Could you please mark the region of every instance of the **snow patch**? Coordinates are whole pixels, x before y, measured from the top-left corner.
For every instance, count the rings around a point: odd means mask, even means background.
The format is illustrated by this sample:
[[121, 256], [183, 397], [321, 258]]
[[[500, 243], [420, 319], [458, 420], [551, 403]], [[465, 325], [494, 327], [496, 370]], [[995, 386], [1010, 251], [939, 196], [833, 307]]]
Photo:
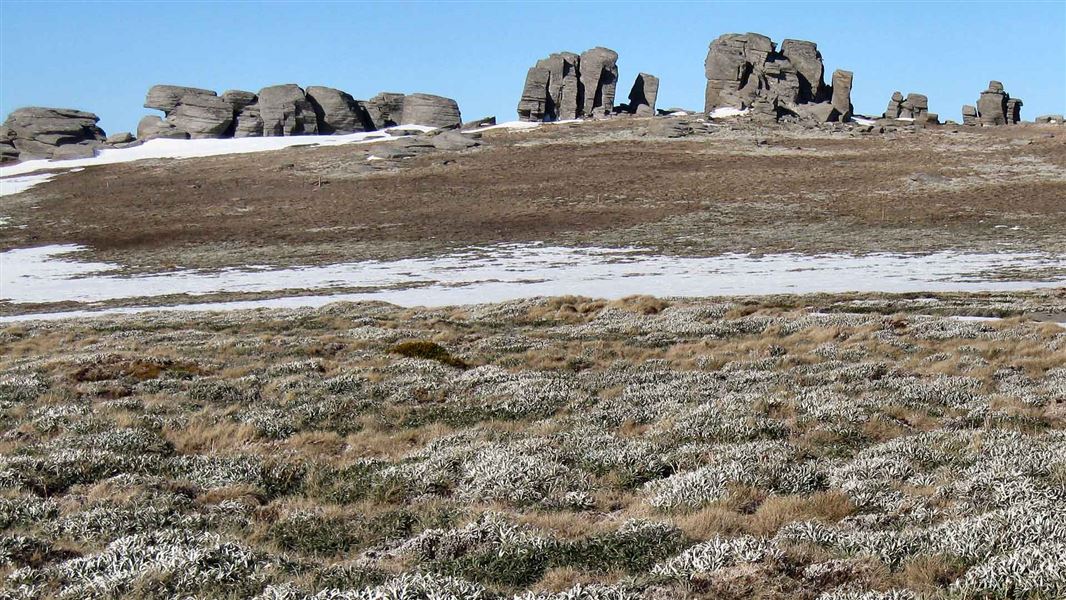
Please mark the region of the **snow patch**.
[[738, 109], [734, 107], [718, 107], [710, 112], [708, 116], [711, 118], [727, 118], [745, 115], [749, 113], [749, 109]]
[[474, 133], [486, 131], [503, 129], [510, 130], [522, 130], [536, 128], [543, 124], [542, 122], [524, 121], [511, 121], [489, 126], [476, 128], [462, 131], [462, 133]]
[[[926, 255], [877, 254], [857, 256], [843, 254], [821, 255], [779, 254], [756, 256], [737, 253], [710, 257], [675, 257], [642, 254], [639, 249], [574, 248], [537, 245], [506, 245], [466, 250], [436, 257], [287, 268], [252, 267], [209, 272], [188, 270], [126, 277], [117, 274], [118, 265], [69, 260], [81, 247], [64, 245], [12, 250], [0, 254], [0, 300], [13, 303], [96, 302], [180, 294], [198, 295], [222, 292], [281, 292], [302, 289], [324, 291], [323, 295], [163, 307], [143, 307], [136, 310], [220, 310], [317, 306], [337, 301], [379, 300], [405, 306], [440, 306], [503, 301], [517, 298], [571, 294], [612, 299], [641, 293], [662, 296], [732, 296], [788, 293], [1002, 291], [1064, 286], [1066, 278], [999, 281], [977, 274], [1002, 270], [1066, 268], [1066, 257], [1035, 253], [971, 254], [943, 252]], [[365, 289], [356, 293], [327, 294], [341, 287]], [[17, 315], [0, 321], [31, 318]]]
[[46, 174], [42, 174], [11, 177], [0, 179], [0, 197], [16, 194], [31, 188], [36, 185], [46, 182], [54, 178], [57, 174], [51, 173]]
[[876, 121], [872, 119], [864, 117], [858, 116], [852, 116], [851, 120], [857, 124], [869, 126], [876, 125]]
[[[8, 177], [49, 169], [70, 169], [151, 159], [178, 159], [208, 157], [221, 155], [251, 153], [283, 149], [298, 146], [333, 146], [360, 143], [368, 143], [397, 138], [386, 131], [360, 132], [341, 135], [314, 135], [185, 140], [173, 139], [153, 139], [139, 145], [126, 148], [111, 148], [101, 150], [98, 155], [90, 158], [67, 160], [35, 160], [23, 162], [13, 166], [0, 168], [0, 177]], [[429, 132], [437, 128], [421, 125], [404, 125], [389, 129]]]

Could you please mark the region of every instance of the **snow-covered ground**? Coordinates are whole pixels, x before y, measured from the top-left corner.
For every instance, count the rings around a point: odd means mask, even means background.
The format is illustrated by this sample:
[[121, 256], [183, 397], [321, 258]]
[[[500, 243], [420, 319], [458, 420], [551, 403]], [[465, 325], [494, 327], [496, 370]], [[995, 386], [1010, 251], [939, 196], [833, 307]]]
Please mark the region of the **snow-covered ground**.
[[[72, 171], [93, 166], [129, 162], [148, 159], [180, 159], [261, 152], [300, 146], [331, 146], [374, 142], [397, 138], [385, 130], [341, 135], [319, 135], [186, 140], [168, 139], [154, 139], [133, 147], [125, 148], [103, 149], [93, 158], [63, 160], [32, 160], [0, 168], [0, 196], [15, 194], [52, 178], [55, 174], [26, 175], [37, 171], [63, 169]], [[436, 128], [420, 125], [403, 125], [395, 129], [428, 132]]]
[[[352, 263], [282, 269], [262, 267], [216, 272], [183, 271], [126, 277], [115, 274], [116, 265], [69, 260], [81, 249], [75, 246], [49, 246], [0, 252], [0, 301], [16, 303], [82, 302], [89, 303], [182, 294], [318, 290], [321, 295], [165, 307], [171, 310], [228, 310], [245, 308], [318, 306], [337, 301], [379, 300], [407, 306], [434, 306], [491, 302], [527, 297], [572, 294], [608, 298], [640, 294], [663, 296], [715, 296], [833, 292], [1003, 291], [1065, 286], [1066, 278], [1001, 281], [979, 274], [1008, 269], [1013, 273], [1066, 268], [1066, 257], [1034, 253], [972, 254], [943, 252], [920, 256], [889, 254], [857, 256], [842, 254], [811, 256], [795, 254], [754, 255], [734, 254], [698, 258], [649, 255], [633, 249], [575, 248], [538, 245], [503, 245], [458, 252], [438, 257]], [[359, 293], [328, 293], [338, 288], [363, 288]], [[132, 312], [162, 308], [115, 309], [108, 312]], [[74, 317], [84, 312], [55, 314]], [[17, 315], [0, 320], [26, 319]]]

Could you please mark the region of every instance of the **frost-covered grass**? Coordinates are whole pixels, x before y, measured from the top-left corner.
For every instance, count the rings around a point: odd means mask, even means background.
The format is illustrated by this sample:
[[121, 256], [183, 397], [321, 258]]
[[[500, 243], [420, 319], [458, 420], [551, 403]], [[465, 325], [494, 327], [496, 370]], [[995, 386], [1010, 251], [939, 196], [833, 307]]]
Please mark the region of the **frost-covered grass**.
[[1060, 291], [1013, 296], [772, 298], [728, 301], [540, 299], [454, 308], [406, 309], [380, 304], [334, 305], [320, 309], [207, 315], [149, 314], [96, 320], [13, 324], [0, 329], [0, 594], [12, 598], [259, 598], [263, 599], [432, 598], [610, 599], [683, 597], [853, 599], [1066, 598], [1066, 329], [1017, 317], [994, 321], [952, 319], [950, 314], [1062, 313], [1066, 302]]

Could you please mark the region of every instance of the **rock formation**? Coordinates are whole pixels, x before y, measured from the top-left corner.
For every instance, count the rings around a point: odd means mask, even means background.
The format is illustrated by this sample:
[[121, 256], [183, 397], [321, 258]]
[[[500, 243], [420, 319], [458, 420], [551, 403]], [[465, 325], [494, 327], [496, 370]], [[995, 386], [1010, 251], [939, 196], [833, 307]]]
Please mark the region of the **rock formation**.
[[962, 108], [962, 117], [964, 125], [978, 125], [978, 115], [977, 108], [972, 105], [964, 105]]
[[915, 93], [910, 93], [904, 98], [901, 92], [896, 91], [891, 98], [883, 115], [883, 118], [892, 119], [906, 119], [925, 120], [928, 110], [928, 99], [926, 95]]
[[612, 112], [618, 76], [617, 62], [618, 56], [615, 51], [601, 47], [597, 47], [580, 54], [580, 80], [584, 95], [582, 107], [584, 116], [592, 116], [608, 114]]
[[838, 69], [833, 72], [832, 82], [831, 103], [833, 107], [839, 114], [839, 120], [844, 121], [850, 119], [853, 111], [853, 107], [851, 101], [851, 93], [854, 76], [852, 72]]
[[233, 123], [234, 113], [232, 105], [212, 93], [211, 95], [201, 94], [187, 94], [183, 96], [175, 108], [167, 114], [166, 120], [179, 129], [188, 133], [190, 138], [196, 139], [221, 137], [229, 131]]
[[527, 121], [553, 121], [606, 115], [613, 111], [618, 77], [617, 62], [617, 53], [607, 48], [598, 47], [586, 51], [580, 55], [569, 52], [555, 53], [538, 61], [536, 65], [528, 70], [517, 110], [519, 119]]
[[373, 97], [364, 104], [375, 129], [383, 129], [387, 127], [398, 125], [402, 119], [404, 100], [404, 94], [389, 92], [382, 92]]
[[655, 114], [655, 106], [659, 84], [659, 79], [653, 75], [645, 73], [639, 73], [629, 94], [629, 103], [625, 107], [626, 112], [640, 116], [651, 116]]
[[497, 120], [495, 116], [490, 116], [464, 123], [460, 126], [462, 130], [471, 130], [489, 126], [493, 126], [497, 124]]
[[779, 52], [773, 41], [766, 36], [755, 33], [739, 34], [733, 33], [720, 36], [711, 42], [705, 61], [705, 73], [707, 80], [704, 111], [709, 114], [720, 108], [731, 108], [751, 111], [755, 120], [768, 123], [789, 114], [819, 121], [845, 120], [850, 116], [851, 108], [850, 96], [852, 75], [846, 71], [838, 71], [833, 77], [840, 86], [838, 93], [824, 83], [824, 65], [815, 43], [802, 40], [785, 40]]
[[979, 124], [991, 126], [995, 125], [1016, 124], [1021, 121], [1020, 110], [1023, 102], [1019, 99], [1012, 98], [1005, 92], [1002, 82], [991, 80], [987, 89], [981, 93], [976, 106]]
[[307, 87], [306, 95], [314, 110], [318, 124], [318, 132], [324, 134], [361, 132], [373, 129], [373, 124], [364, 106], [347, 93], [333, 88], [318, 86]]
[[1035, 123], [1044, 124], [1060, 124], [1066, 123], [1066, 119], [1063, 115], [1059, 114], [1049, 114], [1037, 116], [1034, 120]]
[[283, 84], [264, 88], [259, 91], [257, 104], [263, 124], [263, 135], [268, 136], [287, 136], [318, 133], [317, 117], [303, 90], [297, 84]]
[[401, 125], [415, 124], [441, 128], [458, 128], [461, 124], [461, 116], [457, 102], [452, 99], [428, 94], [416, 93], [403, 97]]
[[[21, 160], [54, 158], [57, 153], [78, 156], [92, 156], [96, 147], [105, 143], [105, 133], [96, 125], [99, 119], [95, 114], [71, 109], [35, 107], [28, 107], [14, 110], [0, 127], [0, 154], [7, 160], [16, 156]], [[61, 153], [60, 146], [78, 146]]]
[[156, 138], [175, 139], [189, 139], [188, 133], [183, 130], [179, 129], [172, 124], [155, 115], [150, 115], [142, 118], [139, 122], [137, 128], [137, 138], [141, 140], [148, 140]]

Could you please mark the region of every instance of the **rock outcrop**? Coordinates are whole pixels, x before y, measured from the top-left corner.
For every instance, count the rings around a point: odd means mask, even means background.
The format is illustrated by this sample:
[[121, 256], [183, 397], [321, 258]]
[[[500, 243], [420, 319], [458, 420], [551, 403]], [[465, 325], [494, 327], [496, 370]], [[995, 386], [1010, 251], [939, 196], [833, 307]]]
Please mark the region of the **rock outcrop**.
[[404, 103], [404, 94], [391, 92], [381, 92], [366, 102], [365, 106], [375, 130], [398, 125], [402, 119], [402, 115]]
[[314, 108], [307, 98], [304, 90], [295, 84], [283, 84], [264, 88], [259, 91], [257, 104], [263, 124], [263, 135], [268, 136], [287, 136], [307, 134], [314, 134], [318, 132], [318, 123]]
[[616, 52], [607, 48], [597, 47], [582, 53], [580, 57], [580, 80], [584, 95], [583, 102], [583, 115], [588, 116], [606, 115], [612, 111], [616, 90], [618, 75], [617, 62], [618, 56]]
[[187, 94], [183, 96], [174, 109], [166, 115], [166, 120], [179, 129], [188, 133], [190, 138], [196, 139], [207, 138], [216, 138], [225, 136], [232, 126], [234, 117], [234, 111], [232, 105], [212, 92], [211, 95], [203, 94]]
[[440, 96], [420, 93], [404, 96], [400, 125], [416, 124], [440, 128], [458, 128], [461, 124], [461, 116], [457, 102], [452, 99]]
[[846, 121], [850, 118], [853, 112], [853, 106], [851, 102], [851, 93], [854, 76], [852, 72], [838, 69], [834, 71], [832, 79], [831, 98], [831, 103], [833, 107], [839, 115], [838, 120]]
[[540, 60], [528, 70], [517, 110], [519, 119], [527, 121], [554, 121], [606, 115], [613, 111], [618, 78], [617, 53], [607, 48], [598, 47], [586, 51], [580, 55], [570, 52], [558, 52]]
[[1059, 114], [1048, 114], [1037, 116], [1034, 120], [1034, 122], [1040, 124], [1062, 124], [1066, 123], [1066, 119], [1063, 115]]
[[659, 79], [653, 75], [645, 73], [639, 73], [637, 76], [629, 94], [629, 103], [624, 107], [627, 112], [640, 116], [650, 116], [655, 115], [655, 107], [659, 85]]
[[197, 95], [214, 96], [218, 95], [214, 91], [205, 89], [182, 86], [166, 85], [154, 85], [148, 90], [144, 106], [146, 108], [160, 110], [166, 115], [172, 112], [186, 95], [199, 96]]
[[11, 113], [0, 128], [0, 139], [5, 147], [0, 152], [7, 159], [16, 156], [21, 160], [55, 158], [61, 147], [74, 146], [80, 147], [66, 150], [65, 154], [75, 154], [79, 156], [92, 156], [95, 148], [103, 144], [106, 138], [105, 134], [97, 125], [99, 118], [93, 113], [70, 109], [38, 107], [19, 108]]
[[806, 120], [827, 121], [844, 120], [850, 117], [851, 72], [839, 71], [834, 75], [841, 88], [835, 95], [832, 86], [825, 85], [822, 57], [815, 43], [802, 40], [785, 40], [779, 52], [770, 37], [755, 33], [740, 34], [732, 33], [720, 36], [711, 42], [705, 61], [706, 88], [704, 110], [708, 115], [721, 108], [751, 111], [753, 119], [760, 122], [771, 122], [789, 114]]
[[364, 132], [374, 127], [364, 106], [347, 93], [333, 88], [318, 86], [309, 86], [306, 91], [306, 95], [314, 110], [318, 124], [318, 132], [324, 134]]
[[977, 125], [979, 122], [977, 108], [972, 105], [964, 105], [962, 108], [962, 117], [964, 125]]
[[176, 127], [171, 123], [155, 115], [150, 115], [142, 118], [139, 122], [137, 128], [137, 138], [145, 141], [156, 138], [173, 139], [189, 139], [189, 134], [183, 130]]
[[981, 93], [976, 106], [978, 115], [977, 124], [989, 126], [1015, 124], [1021, 121], [1020, 111], [1023, 103], [1020, 99], [1010, 97], [1000, 81], [991, 80], [986, 90]]
[[915, 93], [910, 93], [904, 98], [901, 92], [896, 91], [891, 98], [883, 115], [883, 118], [892, 119], [904, 119], [925, 120], [928, 112], [928, 99], [926, 95]]

